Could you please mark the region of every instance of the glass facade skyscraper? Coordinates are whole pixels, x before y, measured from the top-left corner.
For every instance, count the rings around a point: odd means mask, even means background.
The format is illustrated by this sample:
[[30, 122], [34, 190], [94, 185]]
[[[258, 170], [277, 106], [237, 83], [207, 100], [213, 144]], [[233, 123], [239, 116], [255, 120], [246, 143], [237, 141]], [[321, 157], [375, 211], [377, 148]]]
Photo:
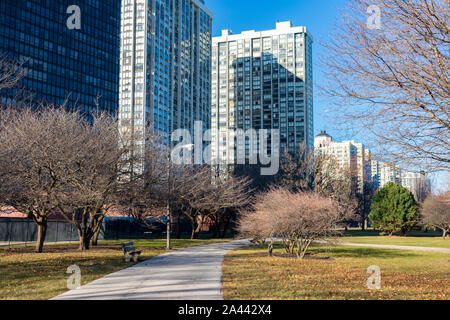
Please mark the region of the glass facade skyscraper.
[[[276, 29], [259, 32], [253, 31], [246, 31], [236, 35], [227, 30], [222, 31], [222, 36], [213, 38], [212, 66], [212, 158], [214, 162], [233, 164], [236, 160], [236, 137], [228, 135], [237, 129], [248, 130], [280, 130], [280, 153], [287, 147], [292, 153], [303, 142], [312, 149], [314, 145], [313, 126], [313, 101], [312, 38], [305, 27], [293, 27], [290, 22], [281, 22], [276, 24]], [[245, 146], [247, 158], [251, 150], [248, 141]]]
[[[120, 0], [0, 0], [0, 53], [23, 64], [25, 75], [19, 84], [28, 95], [32, 95], [33, 103], [46, 103], [60, 105], [67, 100], [67, 107], [79, 109], [83, 112], [88, 112], [96, 107], [96, 100], [101, 109], [107, 110], [113, 114], [117, 113], [118, 99], [120, 24]], [[80, 10], [80, 29], [70, 29], [66, 23], [73, 13], [67, 9], [75, 4]], [[1, 103], [10, 103], [12, 98], [17, 96], [16, 88], [1, 91]]]
[[121, 132], [140, 136], [149, 125], [161, 136], [168, 137], [173, 130], [180, 128], [193, 131], [195, 121], [203, 121], [205, 131], [210, 125], [211, 36], [213, 15], [206, 7], [203, 0], [122, 0], [121, 40], [120, 59], [119, 119]]

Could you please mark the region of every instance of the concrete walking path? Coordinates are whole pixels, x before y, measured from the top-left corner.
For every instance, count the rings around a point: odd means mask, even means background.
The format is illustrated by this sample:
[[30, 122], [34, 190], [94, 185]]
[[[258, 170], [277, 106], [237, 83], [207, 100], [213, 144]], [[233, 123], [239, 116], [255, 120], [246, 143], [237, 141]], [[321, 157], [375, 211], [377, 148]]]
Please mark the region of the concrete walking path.
[[450, 249], [444, 248], [427, 247], [409, 246], [391, 245], [369, 244], [353, 243], [343, 242], [339, 242], [315, 241], [317, 243], [326, 244], [341, 245], [346, 246], [369, 247], [373, 248], [396, 249], [404, 250], [421, 251], [433, 252], [446, 253], [450, 253]]
[[[109, 275], [76, 289], [56, 297], [51, 300], [223, 300], [222, 287], [222, 265], [225, 254], [240, 247], [251, 245], [249, 240], [240, 240], [232, 242], [191, 247], [167, 253], [150, 259], [134, 266]], [[83, 269], [80, 274], [83, 276]]]

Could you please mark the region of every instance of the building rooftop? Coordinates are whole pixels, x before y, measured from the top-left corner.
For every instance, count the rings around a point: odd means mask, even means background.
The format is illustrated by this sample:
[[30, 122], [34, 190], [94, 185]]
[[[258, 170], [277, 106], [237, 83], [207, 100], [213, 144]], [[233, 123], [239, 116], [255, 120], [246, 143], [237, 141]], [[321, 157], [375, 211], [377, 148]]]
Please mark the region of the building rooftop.
[[276, 28], [271, 30], [258, 31], [254, 30], [249, 30], [243, 31], [239, 34], [235, 34], [230, 30], [227, 29], [223, 30], [221, 36], [213, 37], [213, 42], [229, 41], [248, 38], [263, 37], [268, 36], [279, 35], [289, 33], [306, 33], [313, 41], [312, 35], [308, 32], [306, 27], [302, 26], [295, 26], [289, 21], [276, 21]]
[[320, 137], [325, 136], [323, 137], [328, 137], [333, 138], [328, 134], [327, 134], [325, 130], [322, 130], [320, 134], [318, 135], [316, 136], [318, 137]]

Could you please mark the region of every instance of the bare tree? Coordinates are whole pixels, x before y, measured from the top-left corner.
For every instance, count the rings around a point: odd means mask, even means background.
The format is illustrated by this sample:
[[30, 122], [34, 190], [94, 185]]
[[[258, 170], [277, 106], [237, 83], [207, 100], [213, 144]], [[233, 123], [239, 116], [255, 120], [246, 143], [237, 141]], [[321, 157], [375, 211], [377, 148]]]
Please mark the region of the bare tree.
[[227, 231], [231, 229], [232, 225], [236, 222], [237, 215], [240, 210], [247, 207], [251, 202], [253, 190], [251, 188], [252, 181], [249, 177], [236, 175], [230, 171], [226, 174], [218, 174], [219, 170], [215, 170], [214, 173], [212, 183], [212, 191], [208, 196], [210, 214], [209, 219], [215, 224], [217, 235], [223, 239], [226, 235]]
[[300, 259], [304, 258], [312, 242], [321, 239], [326, 239], [337, 233], [335, 225], [342, 220], [342, 213], [336, 208], [338, 206], [334, 200], [312, 193], [293, 193], [285, 189], [278, 189], [273, 189], [267, 193], [259, 196], [256, 200], [252, 210], [245, 212], [239, 224], [239, 229], [244, 236], [252, 235], [259, 239], [263, 239], [268, 238], [272, 239], [269, 244], [269, 255], [272, 255], [273, 242], [275, 237], [281, 237], [287, 252], [295, 255]]
[[293, 155], [285, 149], [281, 163], [281, 169], [276, 180], [276, 185], [292, 192], [315, 192], [325, 197], [329, 197], [335, 200], [346, 217], [349, 221], [359, 218], [355, 215], [358, 210], [358, 194], [357, 175], [356, 168], [350, 168], [342, 167], [332, 155], [319, 152], [315, 153], [311, 150], [304, 143], [299, 146], [296, 154]]
[[207, 209], [207, 197], [211, 190], [212, 171], [210, 167], [206, 166], [178, 166], [171, 172], [175, 172], [171, 182], [173, 183], [171, 197], [172, 208], [176, 208], [189, 219], [192, 228], [191, 239], [197, 238], [203, 227], [203, 225], [210, 213]]
[[[5, 53], [0, 53], [0, 94], [2, 98], [0, 101], [0, 121], [7, 109], [12, 107], [18, 109], [28, 107], [33, 98], [33, 93], [25, 88], [21, 83], [21, 79], [25, 77], [27, 73], [26, 63], [29, 59], [16, 59]], [[38, 103], [34, 105], [40, 105]]]
[[415, 187], [412, 191], [416, 199], [419, 203], [422, 203], [430, 196], [431, 192], [431, 185], [429, 181], [423, 177], [423, 178], [418, 180]]
[[263, 244], [269, 239], [268, 250], [268, 256], [273, 256], [273, 249], [275, 240], [278, 234], [278, 225], [279, 217], [281, 214], [278, 207], [276, 211], [265, 210], [265, 209], [262, 205], [266, 199], [266, 193], [261, 193], [256, 196], [253, 201], [253, 206], [247, 210], [243, 210], [240, 214], [237, 229], [240, 235], [246, 238], [251, 238], [253, 243], [259, 244]]
[[56, 198], [58, 211], [78, 230], [80, 245], [80, 250], [89, 250], [90, 242], [101, 226], [103, 219], [110, 209], [114, 206], [118, 192], [120, 181], [130, 176], [131, 170], [137, 170], [130, 165], [130, 145], [121, 141], [116, 119], [105, 113], [92, 114], [92, 123], [85, 121], [79, 124], [79, 128], [66, 134], [67, 138], [72, 140], [64, 150], [66, 158], [57, 174], [64, 187], [58, 194]]
[[[141, 170], [132, 170], [127, 174], [123, 174], [120, 182], [118, 185], [118, 191], [114, 203], [114, 209], [123, 215], [129, 217], [149, 229], [154, 229], [154, 221], [162, 222], [167, 203], [168, 192], [167, 187], [167, 163], [168, 159], [167, 154], [168, 150], [161, 145], [159, 136], [148, 131], [146, 135], [146, 145], [142, 153], [133, 153], [134, 162], [143, 164]], [[131, 157], [128, 162], [131, 163]]]
[[447, 192], [440, 195], [433, 197], [431, 196], [427, 198], [421, 207], [421, 217], [422, 223], [428, 226], [442, 230], [444, 240], [450, 233], [450, 192]]
[[50, 214], [55, 211], [58, 202], [54, 201], [62, 186], [58, 174], [66, 160], [67, 154], [64, 150], [71, 145], [73, 136], [68, 133], [76, 133], [80, 131], [81, 120], [78, 114], [70, 114], [61, 109], [56, 109], [50, 106], [46, 106], [34, 112], [28, 109], [18, 110], [6, 109], [3, 114], [8, 116], [6, 121], [0, 123], [0, 202], [16, 209], [26, 214], [38, 225], [38, 236], [36, 246], [36, 252], [42, 252], [47, 228], [47, 220]]
[[23, 67], [23, 63], [21, 63], [11, 58], [5, 54], [0, 54], [0, 91], [7, 88], [11, 88], [15, 87], [25, 74], [25, 71]]
[[335, 160], [331, 157], [324, 161], [322, 168], [315, 180], [315, 187], [314, 192], [323, 197], [333, 199], [342, 216], [341, 222], [349, 222], [361, 219], [357, 214], [358, 212], [358, 196], [359, 198], [357, 176], [353, 169], [339, 166]]
[[358, 125], [365, 132], [369, 133], [380, 146], [380, 154], [410, 166], [424, 167], [429, 171], [449, 170], [450, 166], [450, 142], [449, 95], [450, 83], [448, 78], [449, 62], [449, 28], [450, 12], [448, 0], [351, 0], [341, 16], [341, 21], [332, 35], [332, 41], [325, 45], [330, 53], [323, 61], [323, 68], [329, 81], [323, 85], [323, 91], [335, 100], [337, 109], [334, 115], [353, 126]]
[[314, 178], [316, 174], [319, 171], [322, 164], [321, 158], [315, 159], [313, 151], [308, 148], [305, 143], [301, 143], [295, 154], [290, 153], [287, 148], [284, 150], [282, 160], [281, 158], [280, 171], [278, 175], [277, 174], [276, 184], [295, 192], [300, 191], [309, 191], [314, 189]]
[[372, 182], [368, 182], [370, 183], [365, 183], [362, 193], [356, 193], [357, 205], [357, 210], [360, 216], [361, 220], [361, 226], [363, 231], [367, 229], [368, 223], [368, 216], [370, 212], [373, 199], [376, 194], [378, 190], [378, 186]]
[[245, 177], [238, 177], [231, 174], [213, 176], [213, 169], [209, 166], [179, 166], [173, 180], [173, 195], [172, 204], [183, 214], [189, 219], [192, 227], [191, 238], [197, 238], [207, 220], [221, 218], [228, 213], [228, 210], [237, 210], [247, 205], [250, 198], [250, 180]]
[[303, 192], [312, 191], [318, 188], [323, 188], [334, 181], [340, 175], [336, 174], [341, 170], [336, 160], [331, 155], [319, 152], [320, 153], [315, 153], [304, 144], [306, 143], [301, 143], [297, 149], [295, 154], [293, 154], [286, 149], [284, 150], [279, 173], [277, 176], [275, 185], [285, 188], [294, 192]]
[[145, 205], [145, 209], [149, 210], [152, 195], [162, 192], [156, 183], [157, 177], [152, 169], [152, 165], [158, 167], [161, 160], [151, 148], [153, 142], [148, 138], [146, 152], [139, 143], [128, 143], [133, 140], [127, 135], [120, 135], [116, 119], [105, 113], [91, 114], [91, 122], [78, 112], [68, 112], [62, 107], [43, 106], [37, 110], [25, 109], [21, 110], [9, 109], [2, 113], [8, 121], [0, 121], [0, 203], [14, 208], [25, 213], [37, 223], [39, 232], [36, 251], [41, 252], [45, 237], [48, 216], [54, 212], [60, 214], [78, 230], [81, 251], [89, 249], [91, 238], [95, 242], [104, 218], [112, 207], [123, 204], [130, 199], [135, 202], [127, 205], [133, 209], [137, 207], [137, 202]]

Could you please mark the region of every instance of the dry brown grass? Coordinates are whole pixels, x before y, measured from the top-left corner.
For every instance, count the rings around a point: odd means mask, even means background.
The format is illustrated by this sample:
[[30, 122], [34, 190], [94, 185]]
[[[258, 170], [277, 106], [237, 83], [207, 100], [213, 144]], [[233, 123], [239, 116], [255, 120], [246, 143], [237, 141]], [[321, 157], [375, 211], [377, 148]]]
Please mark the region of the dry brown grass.
[[[224, 296], [226, 300], [244, 299], [255, 300], [259, 299], [288, 300], [336, 300], [351, 299], [376, 300], [380, 299], [389, 300], [429, 299], [446, 300], [450, 299], [450, 258], [448, 254], [381, 249], [349, 247], [335, 247], [330, 253], [321, 248], [314, 247], [312, 251], [317, 256], [331, 256], [334, 260], [300, 260], [277, 256], [270, 258], [262, 254], [265, 249], [252, 247], [235, 251], [227, 255], [224, 262]], [[381, 269], [382, 290], [368, 290], [366, 284], [368, 277], [367, 268], [372, 265], [378, 265]], [[281, 247], [275, 251], [281, 253]]]
[[[44, 253], [38, 254], [33, 252], [34, 247], [13, 247], [12, 249], [0, 248], [0, 300], [39, 300], [48, 299], [68, 291], [67, 286], [67, 279], [70, 275], [65, 272], [70, 265], [78, 265], [81, 270], [81, 280], [83, 285], [114, 272], [132, 266], [133, 262], [125, 263], [123, 256], [123, 252], [120, 246], [120, 241], [101, 241], [97, 247], [85, 252], [78, 251], [78, 244], [70, 244], [48, 245], [44, 247]], [[152, 240], [133, 240], [137, 249], [142, 250], [141, 261], [166, 252], [165, 247], [165, 240], [156, 239]], [[226, 240], [194, 240], [172, 239], [173, 249], [180, 249], [186, 247], [228, 241]]]

